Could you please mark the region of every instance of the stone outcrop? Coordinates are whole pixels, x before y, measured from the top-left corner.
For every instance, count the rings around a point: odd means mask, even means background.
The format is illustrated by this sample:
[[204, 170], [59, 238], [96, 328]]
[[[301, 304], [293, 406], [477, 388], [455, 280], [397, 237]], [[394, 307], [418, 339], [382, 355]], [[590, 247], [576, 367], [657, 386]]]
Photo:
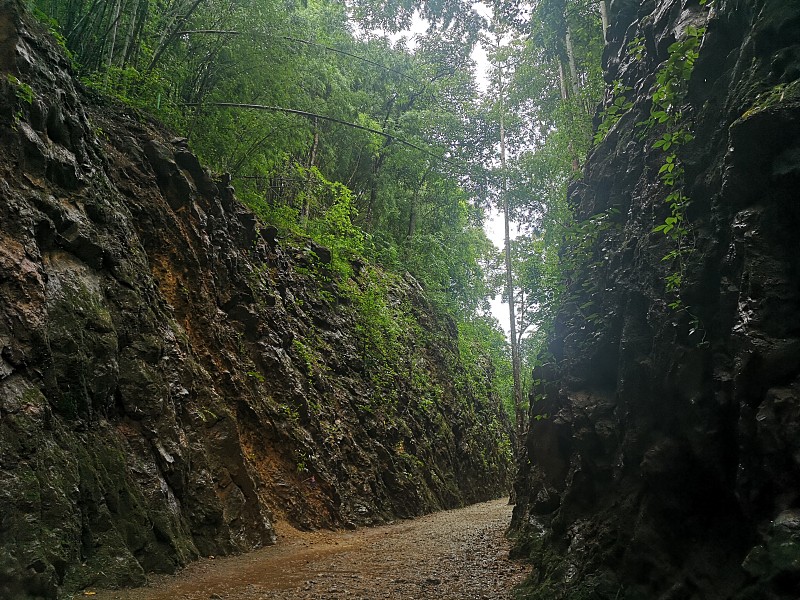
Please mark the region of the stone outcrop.
[[[547, 416], [532, 423], [516, 488], [519, 503], [513, 516], [518, 555], [531, 555], [535, 566], [527, 587], [531, 598], [678, 599], [788, 599], [800, 596], [800, 203], [800, 3], [783, 1], [715, 0], [710, 9], [693, 0], [611, 0], [612, 25], [604, 57], [607, 81], [621, 80], [634, 104], [589, 156], [582, 179], [571, 187], [570, 198], [581, 218], [605, 214], [607, 223], [588, 252], [587, 269], [574, 273], [568, 301], [559, 314], [550, 349], [556, 360], [541, 369], [531, 414]], [[671, 43], [685, 38], [689, 26], [708, 26], [681, 110], [696, 139], [678, 151], [686, 171], [685, 193], [692, 201], [685, 215], [692, 231], [680, 296], [683, 303], [677, 310], [667, 306], [674, 300], [663, 282], [675, 262], [661, 260], [671, 248], [669, 238], [655, 229], [670, 213], [658, 175], [666, 153], [652, 146], [662, 131], [636, 125], [649, 117], [656, 72], [665, 64]], [[631, 55], [630, 43], [644, 46], [641, 60]]]
[[[51, 598], [88, 586], [141, 585], [148, 571], [171, 572], [198, 556], [239, 552], [275, 542], [274, 519], [286, 519], [300, 527], [353, 527], [485, 499], [505, 493], [509, 460], [496, 443], [506, 435], [499, 402], [472, 394], [458, 356], [454, 323], [434, 310], [413, 278], [395, 278], [390, 301], [406, 305], [414, 323], [415, 378], [397, 376], [389, 399], [380, 397], [370, 365], [365, 361], [356, 308], [333, 282], [327, 249], [279, 239], [235, 199], [232, 188], [205, 169], [181, 139], [171, 139], [135, 111], [87, 102], [73, 82], [70, 67], [58, 48], [14, 1], [0, 1], [0, 456], [0, 598]], [[351, 285], [365, 287], [365, 266], [356, 263]], [[439, 392], [434, 401], [419, 399], [420, 384]]]

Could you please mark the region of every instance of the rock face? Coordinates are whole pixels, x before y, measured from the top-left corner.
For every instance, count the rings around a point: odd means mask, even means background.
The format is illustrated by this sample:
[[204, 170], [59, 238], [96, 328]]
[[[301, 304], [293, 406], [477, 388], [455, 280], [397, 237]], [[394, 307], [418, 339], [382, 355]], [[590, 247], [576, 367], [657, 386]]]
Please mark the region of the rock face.
[[[453, 322], [435, 312], [411, 277], [392, 281], [390, 300], [404, 305], [413, 325], [414, 372], [392, 381], [390, 399], [365, 357], [357, 310], [331, 281], [325, 249], [286, 244], [237, 202], [226, 182], [216, 181], [180, 139], [170, 140], [139, 115], [119, 108], [91, 106], [75, 88], [64, 56], [14, 0], [0, 3], [0, 298], [0, 598], [51, 598], [88, 586], [140, 585], [149, 571], [171, 572], [199, 555], [239, 552], [274, 542], [273, 519], [286, 519], [301, 527], [355, 526], [500, 496], [507, 484], [509, 458], [497, 447], [506, 432], [496, 399], [472, 394], [459, 359]], [[366, 287], [366, 269], [357, 264], [351, 286]], [[421, 387], [438, 392], [433, 400], [417, 393]]]
[[[581, 181], [571, 187], [570, 198], [582, 219], [605, 213], [605, 225], [587, 252], [587, 268], [574, 274], [570, 298], [560, 313], [550, 349], [556, 359], [535, 375], [543, 381], [532, 406], [533, 419], [516, 488], [519, 503], [514, 516], [518, 554], [534, 558], [534, 571], [528, 583], [530, 598], [687, 599], [787, 599], [800, 597], [800, 202], [800, 3], [781, 0], [716, 0], [710, 9], [692, 0], [611, 0], [612, 23], [605, 55], [607, 81], [621, 80], [634, 104], [590, 155]], [[685, 217], [692, 231], [680, 295], [684, 305], [674, 310], [664, 280], [676, 263], [662, 260], [671, 248], [669, 236], [653, 231], [670, 213], [664, 199], [668, 192], [657, 176], [666, 154], [652, 145], [665, 130], [636, 125], [650, 116], [651, 97], [673, 41], [686, 39], [689, 26], [708, 26], [680, 110], [695, 139], [677, 151], [685, 169], [685, 194], [692, 199]], [[631, 46], [641, 46], [642, 57], [637, 60]]]

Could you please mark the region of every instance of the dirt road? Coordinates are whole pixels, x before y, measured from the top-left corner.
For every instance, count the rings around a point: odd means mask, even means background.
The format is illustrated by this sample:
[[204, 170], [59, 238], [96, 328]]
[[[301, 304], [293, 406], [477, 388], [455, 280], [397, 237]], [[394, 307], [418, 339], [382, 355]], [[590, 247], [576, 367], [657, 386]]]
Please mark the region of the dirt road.
[[97, 592], [95, 600], [334, 600], [402, 600], [406, 599], [455, 600], [496, 600], [510, 598], [510, 588], [522, 579], [527, 570], [524, 564], [508, 561], [508, 544], [503, 535], [509, 521], [511, 509], [503, 499], [389, 525], [347, 532], [301, 532], [285, 527], [279, 529], [278, 545], [244, 555], [197, 561], [176, 576], [154, 578], [150, 586], [134, 590]]

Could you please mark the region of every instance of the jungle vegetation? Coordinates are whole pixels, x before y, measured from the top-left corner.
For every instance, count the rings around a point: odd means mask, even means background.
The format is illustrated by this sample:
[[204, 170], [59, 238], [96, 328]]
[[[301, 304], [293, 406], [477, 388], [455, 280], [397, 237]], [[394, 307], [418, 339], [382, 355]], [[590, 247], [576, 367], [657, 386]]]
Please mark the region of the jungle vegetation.
[[[65, 47], [85, 85], [156, 117], [188, 138], [192, 149], [218, 173], [228, 173], [240, 199], [285, 236], [309, 237], [332, 249], [344, 279], [351, 259], [359, 256], [391, 272], [414, 274], [437, 305], [457, 319], [463, 356], [478, 364], [477, 356], [490, 357], [495, 367], [495, 387], [521, 431], [530, 373], [563, 295], [567, 273], [579, 259], [585, 224], [576, 224], [566, 200], [566, 185], [579, 171], [592, 142], [592, 118], [604, 92], [600, 63], [607, 21], [604, 0], [540, 0], [478, 4], [463, 0], [32, 0], [33, 8]], [[492, 245], [482, 227], [489, 207], [506, 216], [506, 253]], [[510, 340], [490, 312], [489, 299], [500, 294], [513, 300]], [[487, 58], [478, 66], [475, 59], [478, 46]]]

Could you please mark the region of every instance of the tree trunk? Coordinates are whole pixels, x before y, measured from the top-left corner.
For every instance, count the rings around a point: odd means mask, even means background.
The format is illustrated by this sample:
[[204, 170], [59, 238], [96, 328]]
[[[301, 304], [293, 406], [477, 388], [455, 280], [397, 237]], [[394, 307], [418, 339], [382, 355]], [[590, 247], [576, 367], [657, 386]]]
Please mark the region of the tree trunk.
[[138, 49], [141, 32], [143, 25], [147, 18], [148, 8], [148, 2], [145, 0], [138, 0], [131, 17], [121, 56], [121, 66], [125, 67], [130, 64]]
[[[368, 204], [364, 220], [364, 227], [368, 233], [372, 233], [372, 227], [375, 208], [378, 196], [378, 180], [381, 169], [386, 156], [384, 150], [380, 150], [378, 155], [373, 158], [371, 181]], [[388, 145], [384, 142], [384, 148]]]
[[577, 100], [580, 96], [580, 89], [575, 58], [574, 47], [572, 42], [571, 29], [567, 23], [565, 39], [565, 43], [567, 54], [570, 73], [570, 79], [574, 96]]
[[561, 98], [564, 102], [569, 98], [567, 86], [563, 61], [558, 57], [558, 64], [559, 78]]
[[146, 69], [147, 72], [152, 71], [163, 53], [177, 37], [183, 25], [189, 21], [191, 17], [203, 0], [195, 0], [183, 15], [176, 14], [172, 16], [172, 21], [170, 26], [165, 30], [160, 39], [159, 43], [149, 64]]
[[313, 122], [313, 138], [312, 145], [310, 150], [308, 164], [307, 163], [308, 168], [314, 167], [316, 164], [316, 160], [318, 151], [319, 141], [319, 128], [318, 119], [314, 117]]
[[609, 27], [608, 5], [606, 0], [600, 0], [600, 10], [601, 18], [603, 33], [603, 41], [607, 42], [608, 31]]
[[521, 370], [519, 350], [519, 343], [516, 327], [515, 300], [511, 255], [510, 220], [507, 187], [506, 162], [506, 140], [504, 119], [502, 69], [499, 74], [501, 79], [500, 86], [500, 154], [502, 174], [502, 183], [501, 187], [505, 234], [505, 254], [506, 290], [509, 307], [510, 338], [512, 354], [513, 398], [516, 425], [515, 438], [515, 451], [517, 456], [521, 456], [522, 447], [524, 436], [524, 414], [522, 406]]
[[433, 166], [430, 166], [423, 175], [415, 189], [411, 200], [408, 225], [407, 230], [407, 240], [409, 241], [413, 238], [417, 228], [418, 212], [418, 205], [420, 193], [424, 189], [427, 178], [433, 170]]
[[309, 157], [307, 167], [309, 171], [306, 177], [306, 188], [304, 196], [304, 200], [301, 213], [301, 227], [305, 230], [307, 226], [310, 215], [310, 204], [312, 193], [311, 185], [312, 179], [312, 174], [310, 169], [315, 166], [319, 142], [319, 132], [318, 121], [315, 117], [313, 121], [313, 129], [314, 131], [312, 145], [309, 153]]
[[[562, 60], [558, 57], [558, 65], [560, 88], [562, 101], [566, 102], [569, 98], [564, 65]], [[574, 145], [571, 139], [568, 143], [568, 147], [572, 160], [572, 168], [573, 172], [577, 172], [580, 170], [580, 166], [577, 154], [574, 149]]]
[[[112, 20], [110, 36], [110, 41], [108, 45], [108, 52], [106, 60], [106, 68], [108, 69], [112, 66], [119, 24], [122, 0], [117, 0], [115, 4]], [[106, 78], [108, 77], [108, 73], [106, 73]]]

